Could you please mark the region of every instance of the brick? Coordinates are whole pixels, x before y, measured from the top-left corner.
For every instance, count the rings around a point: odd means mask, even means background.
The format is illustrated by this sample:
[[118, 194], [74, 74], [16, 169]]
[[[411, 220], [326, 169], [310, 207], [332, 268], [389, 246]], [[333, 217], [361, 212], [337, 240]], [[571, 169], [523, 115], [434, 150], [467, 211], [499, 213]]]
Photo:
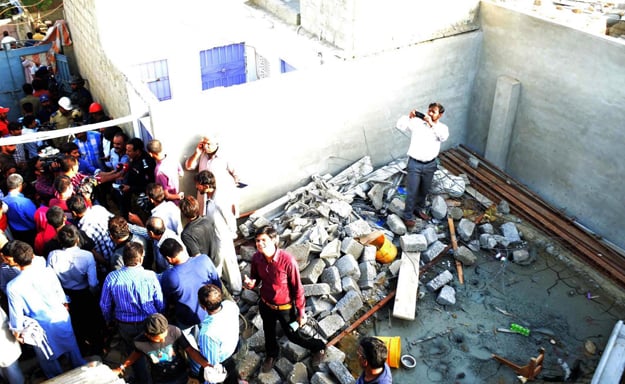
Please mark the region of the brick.
[[332, 361], [328, 363], [329, 368], [333, 375], [339, 382], [341, 384], [354, 384], [355, 380], [351, 373], [345, 365], [336, 361]]
[[242, 379], [246, 380], [252, 377], [258, 369], [261, 363], [261, 356], [256, 353], [256, 352], [248, 350], [245, 355], [238, 359], [237, 364], [237, 370], [239, 375]]
[[437, 240], [437, 241], [431, 244], [425, 251], [421, 253], [421, 261], [425, 263], [429, 262], [433, 259], [445, 249], [446, 245], [440, 241]]
[[337, 268], [341, 277], [349, 276], [357, 280], [360, 276], [360, 270], [357, 262], [355, 257], [351, 254], [347, 254], [342, 257], [338, 259], [334, 266]]
[[290, 374], [294, 367], [294, 365], [290, 360], [285, 357], [280, 357], [277, 361], [274, 366], [274, 368], [282, 377], [286, 377]]
[[338, 268], [334, 266], [325, 268], [320, 277], [320, 281], [329, 285], [331, 294], [334, 294], [342, 292], [342, 287], [340, 274]]
[[431, 292], [435, 291], [439, 289], [445, 285], [453, 280], [453, 275], [447, 270], [445, 270], [445, 271], [441, 273], [434, 278], [429, 282], [426, 284], [426, 288]]
[[362, 308], [363, 304], [362, 300], [359, 293], [353, 290], [347, 292], [338, 302], [335, 307], [335, 308], [345, 321], [347, 322]]
[[361, 219], [353, 221], [344, 227], [346, 235], [353, 238], [358, 238], [368, 234], [372, 232], [371, 228], [367, 221]]
[[401, 236], [402, 235], [406, 234], [407, 230], [406, 226], [401, 218], [401, 217], [396, 214], [390, 214], [387, 218], [387, 222], [386, 222], [390, 230], [397, 235]]
[[327, 295], [331, 293], [330, 291], [330, 287], [328, 284], [322, 283], [319, 283], [315, 284], [305, 284], [303, 285], [304, 291], [304, 293], [306, 297], [313, 296], [318, 296]]
[[322, 319], [318, 322], [319, 328], [319, 332], [323, 338], [328, 339], [334, 335], [337, 332], [345, 325], [345, 321], [343, 319], [340, 315], [335, 313]]
[[308, 369], [306, 365], [301, 362], [297, 362], [293, 367], [293, 368], [287, 377], [287, 382], [290, 384], [309, 384], [308, 375]]
[[446, 218], [447, 214], [447, 205], [445, 200], [442, 196], [438, 195], [432, 199], [431, 210], [431, 214], [435, 219], [440, 220]]
[[351, 237], [345, 237], [341, 244], [341, 251], [345, 254], [350, 254], [356, 259], [360, 258], [364, 248], [364, 246]]
[[427, 241], [424, 235], [420, 234], [408, 234], [400, 237], [400, 245], [402, 250], [406, 252], [419, 252], [427, 250]]
[[358, 286], [362, 289], [373, 288], [374, 284], [374, 280], [377, 273], [376, 269], [374, 264], [369, 263], [365, 262], [359, 264], [360, 272], [360, 277], [358, 281]]
[[307, 267], [300, 273], [301, 280], [303, 284], [313, 284], [317, 282], [320, 276], [323, 272], [326, 266], [324, 261], [320, 259], [313, 259]]
[[309, 350], [290, 341], [288, 341], [281, 349], [282, 355], [290, 360], [290, 361], [295, 362], [301, 361], [305, 358], [310, 354]]
[[341, 256], [341, 241], [338, 239], [334, 239], [323, 248], [320, 254], [320, 258], [324, 259], [327, 258], [332, 258], [336, 259]]
[[455, 290], [454, 288], [447, 285], [445, 285], [441, 290], [436, 300], [437, 303], [441, 305], [453, 305], [456, 303]]

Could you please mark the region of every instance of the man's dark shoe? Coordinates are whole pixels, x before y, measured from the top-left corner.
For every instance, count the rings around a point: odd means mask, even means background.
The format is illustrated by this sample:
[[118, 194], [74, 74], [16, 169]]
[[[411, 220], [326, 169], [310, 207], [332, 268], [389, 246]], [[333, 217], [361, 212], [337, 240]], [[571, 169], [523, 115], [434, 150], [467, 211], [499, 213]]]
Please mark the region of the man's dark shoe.
[[423, 220], [427, 221], [431, 220], [431, 217], [423, 210], [419, 210], [418, 213], [419, 217]]
[[261, 370], [262, 373], [266, 373], [270, 372], [273, 368], [275, 360], [275, 358], [271, 357], [266, 357], [262, 365]]
[[311, 365], [314, 370], [318, 370], [322, 362], [324, 361], [325, 357], [325, 350], [326, 349], [315, 352], [312, 354]]
[[407, 228], [411, 228], [415, 226], [416, 225], [416, 221], [411, 219], [403, 219], [403, 221]]

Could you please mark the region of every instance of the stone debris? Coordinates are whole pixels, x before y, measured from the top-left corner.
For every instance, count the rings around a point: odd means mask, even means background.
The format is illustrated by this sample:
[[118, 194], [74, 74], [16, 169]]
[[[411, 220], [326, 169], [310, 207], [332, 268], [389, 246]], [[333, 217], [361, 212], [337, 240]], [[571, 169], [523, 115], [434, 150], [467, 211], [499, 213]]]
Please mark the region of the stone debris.
[[[494, 254], [503, 252], [514, 245], [504, 256], [518, 264], [529, 263], [533, 260], [513, 222], [507, 222], [498, 228], [488, 222], [480, 223], [477, 232], [474, 218], [454, 199], [469, 191], [465, 178], [454, 176], [442, 168], [436, 172], [430, 196], [430, 212], [433, 219], [429, 222], [419, 219], [409, 232], [401, 218], [404, 206], [405, 193], [398, 188], [408, 159], [402, 158], [374, 171], [369, 158], [365, 157], [337, 175], [313, 175], [310, 182], [253, 213], [238, 227], [243, 237], [251, 241], [256, 230], [264, 225], [272, 224], [280, 234], [280, 246], [292, 254], [297, 261], [304, 289], [307, 316], [312, 319], [312, 333], [326, 341], [331, 340], [389, 293], [400, 272], [402, 252], [420, 252], [421, 265], [428, 263], [444, 251], [450, 242], [447, 215], [458, 221], [456, 228], [460, 246], [453, 256], [466, 267], [473, 265], [478, 257], [473, 253], [482, 249]], [[308, 351], [282, 338], [281, 356], [270, 373], [258, 373], [264, 351], [264, 335], [257, 305], [259, 297], [256, 291], [243, 290], [239, 304], [251, 327], [255, 329], [245, 340], [246, 355], [239, 358], [239, 373], [243, 379], [254, 378], [263, 383], [354, 383], [354, 378], [344, 364], [345, 353], [332, 346], [326, 350], [326, 361], [316, 373], [312, 370]], [[436, 302], [441, 305], [455, 305], [456, 292], [449, 284], [456, 278], [448, 269], [434, 277], [418, 276], [431, 279], [425, 286], [429, 292], [438, 292]], [[239, 247], [242, 273], [249, 273], [252, 256], [256, 251], [254, 246], [244, 244]], [[384, 265], [376, 260], [379, 247], [397, 247], [397, 257]], [[378, 233], [383, 234], [387, 242], [381, 246]], [[455, 271], [451, 265], [447, 262], [446, 267]]]

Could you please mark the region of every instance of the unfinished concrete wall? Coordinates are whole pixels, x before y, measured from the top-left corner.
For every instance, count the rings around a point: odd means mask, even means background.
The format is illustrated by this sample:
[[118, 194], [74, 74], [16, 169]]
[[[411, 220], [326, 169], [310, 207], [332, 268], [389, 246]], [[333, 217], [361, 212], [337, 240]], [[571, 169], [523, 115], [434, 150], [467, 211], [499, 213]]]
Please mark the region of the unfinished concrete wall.
[[127, 90], [125, 84], [125, 77], [111, 61], [102, 47], [97, 14], [97, 0], [73, 0], [64, 2], [65, 14], [73, 43], [73, 50], [77, 61], [79, 74], [87, 81], [86, 85], [95, 99], [105, 107], [105, 111], [111, 116], [118, 117], [127, 116], [130, 112]]
[[399, 0], [382, 2], [355, 0], [300, 0], [301, 23], [302, 27], [320, 39], [329, 42], [346, 51], [346, 57], [363, 55], [409, 45], [428, 40], [461, 33], [478, 28], [477, 15], [479, 0], [445, 0], [429, 1]]
[[[214, 89], [199, 95], [192, 100], [172, 100], [158, 105], [153, 119], [155, 135], [163, 140], [169, 153], [181, 160], [191, 152], [200, 134], [212, 131], [220, 136], [222, 154], [234, 161], [248, 187], [243, 190], [243, 211], [255, 208], [274, 200], [289, 190], [308, 182], [311, 174], [341, 171], [363, 156], [370, 155], [375, 165], [380, 165], [405, 154], [410, 140], [394, 128], [397, 117], [414, 108], [425, 109], [430, 101], [439, 100], [447, 107], [444, 119], [452, 132], [446, 147], [463, 143], [473, 77], [481, 36], [479, 32], [452, 37], [365, 59], [292, 72], [278, 77], [232, 87]], [[183, 180], [188, 192], [193, 190], [190, 173]], [[201, 111], [199, 116], [187, 111]]]
[[482, 154], [485, 149], [497, 78], [504, 75], [518, 80], [521, 84], [520, 98], [507, 161], [507, 171], [551, 203], [593, 230], [620, 246], [625, 248], [625, 230], [623, 226], [625, 185], [621, 180], [625, 172], [625, 164], [622, 160], [622, 150], [625, 137], [623, 126], [625, 119], [625, 77], [622, 72], [625, 61], [625, 46], [621, 41], [603, 36], [593, 35], [484, 1], [481, 7], [481, 23], [484, 37], [472, 101], [467, 136], [467, 144]]

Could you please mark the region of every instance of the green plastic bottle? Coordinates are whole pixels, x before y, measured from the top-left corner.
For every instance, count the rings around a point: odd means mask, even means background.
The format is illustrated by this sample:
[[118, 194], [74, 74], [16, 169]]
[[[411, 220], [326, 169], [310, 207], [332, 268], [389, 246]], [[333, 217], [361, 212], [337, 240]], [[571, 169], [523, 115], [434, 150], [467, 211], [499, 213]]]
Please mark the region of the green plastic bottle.
[[513, 322], [510, 326], [510, 330], [525, 336], [529, 336], [530, 332], [530, 330], [518, 324], [514, 323]]

